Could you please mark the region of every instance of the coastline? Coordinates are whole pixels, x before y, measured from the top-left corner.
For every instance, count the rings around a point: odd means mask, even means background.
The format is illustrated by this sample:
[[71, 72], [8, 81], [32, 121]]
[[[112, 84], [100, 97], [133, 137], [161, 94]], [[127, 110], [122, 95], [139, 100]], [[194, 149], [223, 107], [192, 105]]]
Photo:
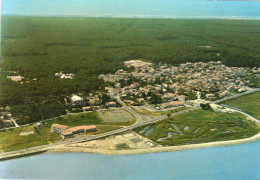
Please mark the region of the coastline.
[[188, 16], [160, 15], [117, 15], [119, 16], [113, 15], [101, 15], [103, 14], [95, 15], [73, 15], [69, 14], [65, 15], [49, 14], [48, 14], [1, 14], [2, 17], [6, 16], [7, 17], [27, 17], [56, 18], [110, 18], [121, 19], [119, 18], [128, 19], [163, 19], [182, 20], [260, 20], [260, 17], [256, 16]]
[[259, 140], [260, 140], [260, 133], [257, 134], [251, 137], [243, 139], [231, 140], [225, 141], [221, 141], [205, 143], [196, 144], [182, 145], [176, 146], [160, 147], [156, 147], [144, 149], [138, 149], [120, 150], [116, 150], [96, 149], [91, 148], [75, 147], [59, 147], [51, 149], [50, 149], [44, 153], [69, 153], [73, 152], [84, 153], [89, 153], [107, 155], [129, 155], [138, 154], [157, 153], [166, 152], [179, 151], [206, 148], [224, 146], [228, 146], [247, 143], [253, 142]]
[[[0, 161], [4, 161], [6, 160], [19, 158], [36, 154], [55, 153], [69, 153], [73, 152], [82, 153], [89, 153], [107, 155], [125, 155], [138, 154], [157, 153], [164, 152], [179, 151], [197, 149], [224, 146], [230, 146], [240, 144], [248, 143], [260, 140], [260, 132], [252, 136], [247, 138], [232, 140], [227, 140], [204, 143], [192, 144], [174, 146], [158, 147], [143, 148], [119, 150], [106, 149], [98, 148], [80, 147], [77, 145], [73, 147], [68, 147], [67, 144], [54, 144], [53, 146], [49, 147], [45, 145], [36, 149], [34, 148], [29, 150], [27, 149], [10, 152], [7, 152], [0, 154]], [[255, 123], [259, 125], [260, 121], [251, 115], [247, 113], [233, 108], [234, 107], [228, 107], [246, 116], [248, 120], [254, 121]], [[68, 144], [78, 144], [76, 142]]]
[[234, 140], [220, 141], [204, 143], [195, 144], [181, 145], [175, 146], [159, 147], [155, 147], [144, 149], [132, 149], [120, 150], [98, 149], [91, 148], [77, 147], [68, 147], [65, 145], [59, 145], [49, 148], [43, 148], [39, 150], [33, 151], [33, 150], [25, 152], [26, 153], [18, 153], [0, 157], [0, 161], [2, 161], [20, 158], [28, 156], [43, 154], [60, 153], [88, 153], [92, 154], [111, 155], [132, 155], [141, 154], [156, 153], [169, 152], [199, 149], [224, 146], [230, 146], [249, 143], [260, 140], [260, 131], [259, 133], [251, 137], [247, 138]]

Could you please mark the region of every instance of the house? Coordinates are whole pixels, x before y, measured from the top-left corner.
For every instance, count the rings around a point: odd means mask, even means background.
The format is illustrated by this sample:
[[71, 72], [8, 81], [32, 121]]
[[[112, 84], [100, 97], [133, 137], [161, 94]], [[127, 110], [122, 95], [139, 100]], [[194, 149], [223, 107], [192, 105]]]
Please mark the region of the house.
[[124, 102], [132, 105], [133, 103], [134, 105], [134, 101], [130, 100], [125, 100]]
[[61, 132], [61, 137], [64, 139], [73, 137], [73, 132], [69, 129], [67, 129]]
[[73, 95], [69, 98], [71, 105], [82, 105], [80, 106], [84, 105], [84, 101], [82, 97], [79, 96], [74, 94], [75, 95]]
[[70, 128], [68, 126], [57, 124], [53, 124], [51, 130], [51, 132], [60, 133], [64, 130]]
[[92, 109], [92, 107], [90, 106], [85, 106], [87, 107], [82, 107], [83, 111], [91, 111]]
[[181, 101], [186, 101], [187, 100], [187, 96], [183, 95], [179, 95], [181, 96], [178, 96], [178, 100]]
[[121, 88], [121, 84], [119, 83], [117, 83], [116, 82], [115, 87], [120, 88]]
[[237, 92], [241, 93], [247, 91], [247, 89], [245, 88], [241, 88], [237, 90], [239, 91]]
[[172, 101], [176, 99], [176, 96], [172, 93], [167, 93], [163, 95], [162, 98], [166, 100], [171, 100]]
[[10, 127], [15, 126], [13, 121], [11, 120], [2, 120], [5, 127]]
[[229, 95], [231, 93], [229, 91], [225, 90], [226, 91], [222, 92], [223, 96]]
[[139, 103], [143, 103], [145, 101], [144, 98], [137, 98], [137, 100]]
[[96, 131], [97, 129], [95, 125], [88, 125], [78, 126], [70, 128], [68, 126], [57, 124], [53, 124], [52, 127], [51, 132], [60, 133], [63, 139], [71, 137], [73, 137], [73, 135], [78, 133], [85, 132]]
[[6, 106], [5, 109], [5, 111], [10, 111], [11, 108], [8, 106]]
[[106, 105], [110, 107], [116, 107], [116, 102], [112, 101], [111, 102], [107, 102]]
[[11, 113], [8, 113], [6, 114], [9, 119], [11, 119], [13, 117]]
[[63, 79], [73, 79], [75, 75], [76, 74], [70, 73], [65, 74], [61, 72], [59, 73], [55, 73], [55, 76], [60, 78]]
[[212, 98], [216, 95], [213, 94], [206, 94], [206, 98]]
[[182, 101], [173, 101], [169, 103], [165, 103], [161, 104], [161, 107], [165, 109], [168, 108], [175, 107], [184, 106], [184, 102]]
[[24, 77], [19, 75], [17, 76], [7, 76], [7, 78], [11, 79], [11, 80], [16, 82], [21, 81]]

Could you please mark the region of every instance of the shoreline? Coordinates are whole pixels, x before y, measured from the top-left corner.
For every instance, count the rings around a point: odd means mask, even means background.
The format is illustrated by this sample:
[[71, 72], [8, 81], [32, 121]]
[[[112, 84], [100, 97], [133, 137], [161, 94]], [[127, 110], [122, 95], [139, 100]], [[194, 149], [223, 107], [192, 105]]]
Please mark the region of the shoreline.
[[234, 140], [220, 141], [212, 142], [196, 144], [182, 145], [175, 146], [161, 147], [156, 147], [144, 149], [137, 149], [117, 150], [97, 149], [90, 148], [76, 147], [63, 147], [50, 149], [43, 154], [56, 153], [71, 153], [75, 152], [80, 153], [89, 153], [107, 155], [129, 155], [140, 154], [155, 153], [168, 152], [179, 151], [197, 149], [208, 148], [212, 147], [229, 146], [233, 145], [250, 143], [255, 141], [260, 140], [260, 133], [248, 138]]
[[120, 150], [98, 149], [91, 148], [77, 147], [67, 147], [64, 145], [57, 145], [56, 147], [46, 148], [41, 149], [36, 151], [31, 151], [24, 153], [18, 153], [14, 155], [0, 157], [0, 161], [4, 161], [9, 160], [21, 158], [30, 156], [44, 154], [65, 153], [88, 153], [92, 154], [109, 155], [134, 155], [141, 154], [156, 153], [169, 152], [180, 151], [198, 149], [226, 146], [231, 146], [240, 144], [244, 144], [254, 142], [260, 140], [260, 133], [248, 138], [234, 140], [220, 141], [204, 143], [197, 144], [179, 145], [175, 146], [159, 147], [155, 147], [143, 149], [132, 149]]
[[110, 15], [66, 15], [48, 14], [3, 14], [0, 16], [5, 17], [39, 17], [44, 18], [42, 17], [49, 18], [47, 17], [52, 18], [102, 18], [121, 19], [119, 18], [128, 19], [163, 19], [182, 20], [260, 20], [260, 17], [256, 16], [255, 17], [245, 16], [181, 16], [161, 15], [126, 15], [122, 16]]

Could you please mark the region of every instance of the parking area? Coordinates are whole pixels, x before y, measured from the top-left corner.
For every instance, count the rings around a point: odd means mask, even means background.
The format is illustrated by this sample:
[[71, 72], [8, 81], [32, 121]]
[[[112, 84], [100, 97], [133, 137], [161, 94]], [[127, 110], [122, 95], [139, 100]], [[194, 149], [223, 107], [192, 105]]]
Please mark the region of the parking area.
[[117, 109], [113, 110], [107, 110], [103, 111], [99, 111], [98, 110], [99, 114], [104, 121], [105, 122], [125, 122], [129, 121], [133, 119], [133, 117], [130, 113], [123, 109]]

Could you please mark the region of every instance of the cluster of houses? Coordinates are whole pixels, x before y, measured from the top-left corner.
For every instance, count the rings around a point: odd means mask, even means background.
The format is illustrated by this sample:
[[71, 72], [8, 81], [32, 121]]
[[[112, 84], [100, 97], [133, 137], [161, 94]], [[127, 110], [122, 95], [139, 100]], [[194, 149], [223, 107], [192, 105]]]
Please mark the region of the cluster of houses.
[[72, 127], [73, 128], [64, 125], [58, 124], [52, 124], [51, 131], [52, 132], [61, 134], [61, 137], [64, 139], [74, 137], [74, 135], [80, 133], [84, 132], [88, 132], [97, 131], [97, 129], [95, 125], [87, 125]]
[[69, 104], [73, 106], [78, 106], [82, 107], [83, 112], [84, 111], [88, 111], [102, 109], [110, 107], [117, 107], [117, 104], [115, 100], [113, 100], [109, 101], [104, 104], [102, 102], [101, 98], [102, 94], [98, 92], [97, 94], [90, 94], [90, 95], [86, 97], [82, 97], [84, 96], [74, 94], [66, 98], [67, 105], [68, 104]]
[[[138, 60], [125, 61], [125, 66], [130, 67], [134, 67], [131, 72], [120, 69], [115, 74], [103, 75], [99, 77], [104, 79], [102, 80], [114, 83], [114, 88], [106, 88], [109, 94], [112, 98], [118, 96], [127, 103], [132, 104], [136, 102], [141, 103], [148, 103], [151, 98], [150, 93], [155, 94], [164, 100], [163, 106], [166, 107], [183, 106], [187, 98], [189, 93], [193, 93], [198, 98], [212, 99], [227, 96], [233, 91], [242, 92], [249, 90], [248, 84], [250, 84], [250, 81], [244, 77], [253, 69], [241, 67], [228, 67], [223, 65], [221, 61], [216, 62], [212, 61], [207, 63], [202, 62], [181, 64], [177, 67], [165, 64], [156, 65]], [[201, 98], [201, 92], [204, 92], [204, 96]], [[254, 68], [253, 71], [258, 71], [259, 69]], [[131, 82], [128, 84], [124, 82]]]
[[55, 76], [62, 79], [73, 79], [75, 75], [76, 74], [70, 73], [66, 73], [58, 72], [54, 74], [56, 75]]
[[10, 111], [10, 107], [8, 105], [5, 109], [5, 111], [0, 112], [0, 117], [3, 123], [4, 127], [10, 127], [15, 126], [14, 122], [12, 121], [14, 120], [12, 114], [8, 111]]

